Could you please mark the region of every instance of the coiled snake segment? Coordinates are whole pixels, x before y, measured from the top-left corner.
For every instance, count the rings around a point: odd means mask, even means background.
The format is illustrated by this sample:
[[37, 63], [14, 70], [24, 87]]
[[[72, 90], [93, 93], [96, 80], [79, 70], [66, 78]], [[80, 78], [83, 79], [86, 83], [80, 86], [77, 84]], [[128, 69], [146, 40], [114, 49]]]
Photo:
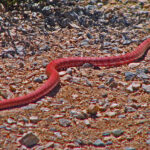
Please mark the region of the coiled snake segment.
[[54, 89], [59, 82], [59, 80], [60, 82], [58, 70], [59, 72], [62, 68], [75, 67], [83, 65], [85, 63], [89, 63], [95, 66], [103, 66], [107, 67], [113, 66], [117, 66], [129, 63], [134, 61], [142, 57], [145, 53], [150, 47], [150, 38], [141, 43], [134, 51], [133, 51], [124, 55], [115, 56], [105, 57], [75, 57], [63, 58], [57, 59], [51, 62], [47, 65], [46, 72], [49, 77], [47, 81], [40, 87], [36, 90], [24, 96], [14, 98], [10, 99], [4, 99], [1, 101], [0, 102], [0, 110], [5, 109], [11, 108], [13, 107], [25, 105], [36, 101], [40, 98], [44, 96]]

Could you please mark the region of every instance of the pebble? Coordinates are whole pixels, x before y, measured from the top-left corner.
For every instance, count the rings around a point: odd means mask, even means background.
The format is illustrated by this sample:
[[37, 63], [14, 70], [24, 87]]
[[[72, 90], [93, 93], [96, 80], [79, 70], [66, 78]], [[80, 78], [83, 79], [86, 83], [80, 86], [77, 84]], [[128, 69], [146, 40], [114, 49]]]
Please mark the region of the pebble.
[[49, 112], [51, 110], [49, 108], [45, 107], [41, 107], [40, 110], [44, 112]]
[[83, 140], [81, 139], [77, 139], [73, 142], [77, 143], [77, 145], [84, 145], [85, 144]]
[[18, 53], [21, 57], [22, 56], [26, 54], [24, 46], [20, 45], [17, 45], [16, 48], [17, 55]]
[[4, 13], [6, 11], [5, 8], [1, 2], [0, 4], [0, 13]]
[[136, 150], [136, 148], [132, 147], [126, 147], [125, 150]]
[[71, 110], [70, 113], [70, 115], [78, 119], [82, 119], [82, 120], [87, 118], [88, 115], [82, 111], [78, 110]]
[[96, 115], [99, 110], [99, 107], [97, 105], [91, 104], [87, 109], [87, 113], [89, 113], [91, 115]]
[[73, 71], [73, 69], [69, 68], [67, 68], [66, 73], [70, 74], [71, 75]]
[[132, 92], [139, 89], [141, 86], [141, 84], [139, 83], [134, 83], [133, 81], [133, 83], [129, 85], [126, 89], [127, 91]]
[[107, 132], [103, 132], [102, 135], [105, 136], [110, 136], [111, 132], [109, 131], [105, 131]]
[[59, 119], [59, 124], [64, 127], [69, 127], [71, 124], [71, 120], [65, 119]]
[[[81, 66], [84, 68], [89, 68], [93, 67], [93, 65], [89, 63], [85, 63]], [[88, 74], [84, 71], [82, 71], [83, 75], [84, 73], [86, 77], [87, 75]]]
[[39, 140], [39, 139], [34, 133], [30, 132], [31, 133], [28, 133], [24, 135], [23, 136], [19, 141], [22, 145], [24, 145], [28, 148], [32, 148], [34, 146], [38, 144]]
[[49, 51], [50, 50], [50, 46], [48, 45], [43, 45], [43, 46], [39, 48], [39, 51], [43, 52], [44, 51]]
[[36, 123], [40, 121], [41, 120], [37, 117], [39, 116], [30, 116], [30, 118], [29, 118], [31, 123]]
[[99, 147], [105, 147], [105, 146], [104, 142], [99, 139], [97, 139], [93, 144], [94, 146]]
[[149, 145], [150, 145], [150, 139], [148, 140], [146, 140], [146, 144]]
[[125, 132], [123, 130], [119, 129], [114, 129], [112, 132], [112, 133], [115, 137], [119, 137]]
[[132, 107], [127, 106], [129, 107], [125, 107], [124, 112], [126, 113], [138, 111], [134, 108]]
[[12, 124], [17, 122], [13, 119], [11, 118], [8, 118], [7, 121], [7, 123]]
[[89, 44], [89, 40], [85, 40], [81, 41], [80, 47], [81, 46], [88, 46]]
[[29, 105], [21, 107], [22, 109], [27, 110], [32, 110], [36, 108], [37, 106], [37, 104], [29, 104]]
[[118, 114], [115, 112], [107, 112], [106, 111], [105, 116], [112, 117], [116, 116]]
[[115, 137], [111, 135], [112, 136], [106, 136], [103, 138], [104, 142], [113, 141], [115, 141]]
[[143, 84], [142, 87], [146, 93], [150, 93], [150, 85], [147, 85]]
[[110, 108], [120, 108], [120, 105], [116, 103], [112, 103], [110, 106]]
[[92, 39], [94, 37], [89, 33], [86, 34], [89, 39]]
[[150, 78], [147, 74], [143, 73], [139, 73], [138, 75], [137, 73], [137, 77], [144, 80], [145, 79], [150, 79]]
[[87, 120], [84, 120], [84, 123], [88, 126], [90, 126], [91, 125], [89, 120], [85, 119]]
[[126, 45], [128, 45], [133, 41], [129, 40], [123, 40], [123, 43], [121, 44]]
[[125, 72], [125, 77], [126, 81], [129, 81], [133, 79], [136, 75], [135, 73], [129, 72]]
[[48, 142], [44, 147], [45, 149], [50, 148], [54, 148], [54, 142]]
[[106, 145], [112, 145], [114, 143], [112, 141], [108, 141], [107, 140]]
[[57, 138], [62, 139], [62, 136], [60, 132], [54, 132], [54, 135], [58, 136], [57, 137]]
[[138, 69], [136, 69], [136, 74], [145, 73], [146, 74], [150, 72], [147, 68], [142, 69], [144, 68], [140, 69], [142, 68]]
[[64, 75], [62, 78], [61, 76], [61, 80], [66, 81], [70, 81], [71, 79], [75, 81], [75, 78], [72, 79], [72, 76], [68, 74]]
[[46, 15], [52, 14], [51, 13], [51, 6], [45, 6], [44, 8], [43, 6], [42, 13]]
[[43, 81], [41, 77], [35, 77], [34, 80], [34, 82], [42, 83]]
[[139, 66], [141, 64], [139, 63], [131, 63], [127, 66], [129, 66], [129, 68], [135, 68]]
[[16, 53], [14, 48], [9, 47], [11, 48], [6, 49], [3, 51], [1, 56], [3, 57], [1, 58], [10, 58], [14, 57]]
[[127, 116], [123, 115], [119, 115], [118, 118], [125, 118]]

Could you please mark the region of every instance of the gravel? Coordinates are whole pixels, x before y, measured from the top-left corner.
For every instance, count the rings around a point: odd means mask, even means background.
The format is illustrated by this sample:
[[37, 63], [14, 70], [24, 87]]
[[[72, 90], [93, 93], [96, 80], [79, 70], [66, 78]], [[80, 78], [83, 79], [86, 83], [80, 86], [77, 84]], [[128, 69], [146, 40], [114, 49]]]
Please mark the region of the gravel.
[[[149, 123], [150, 76], [149, 57], [149, 51], [145, 58], [140, 61], [117, 67], [96, 67], [86, 63], [81, 67], [75, 67], [69, 68], [60, 72], [60, 85], [47, 95], [37, 102], [26, 106], [3, 111], [0, 111], [0, 147], [3, 149], [25, 149], [29, 148], [38, 149], [88, 149], [95, 149], [105, 147], [108, 149], [120, 149], [131, 150], [148, 148], [149, 144]], [[149, 24], [150, 20], [150, 5], [147, 0], [143, 1], [136, 1], [134, 4], [132, 0], [122, 1], [106, 1], [90, 0], [86, 1], [76, 0], [51, 0], [44, 3], [33, 3], [33, 1], [22, 4], [17, 8], [8, 13], [0, 4], [0, 100], [7, 98], [20, 96], [31, 92], [38, 88], [48, 78], [45, 72], [46, 67], [49, 62], [55, 59], [66, 57], [81, 57], [85, 56], [92, 57], [99, 57], [124, 54], [135, 49], [135, 47], [145, 39], [150, 38], [149, 34], [150, 28]], [[132, 140], [132, 148], [130, 146]]]

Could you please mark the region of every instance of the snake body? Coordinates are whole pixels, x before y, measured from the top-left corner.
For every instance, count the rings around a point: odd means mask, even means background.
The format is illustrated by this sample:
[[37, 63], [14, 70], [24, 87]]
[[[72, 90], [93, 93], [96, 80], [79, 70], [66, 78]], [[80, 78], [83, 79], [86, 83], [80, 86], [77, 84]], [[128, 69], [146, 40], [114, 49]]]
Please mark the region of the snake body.
[[10, 99], [4, 99], [1, 101], [0, 102], [0, 110], [5, 109], [11, 108], [13, 107], [25, 105], [36, 101], [40, 98], [47, 94], [54, 89], [59, 82], [60, 81], [59, 76], [59, 71], [65, 68], [65, 69], [69, 67], [75, 67], [83, 65], [85, 63], [89, 63], [95, 66], [107, 66], [105, 67], [117, 66], [129, 63], [134, 61], [142, 57], [145, 53], [150, 47], [150, 38], [140, 44], [134, 51], [127, 53], [124, 55], [115, 56], [105, 57], [75, 57], [63, 58], [57, 59], [51, 62], [47, 65], [46, 72], [49, 77], [47, 81], [40, 87], [36, 90], [24, 96], [14, 98]]

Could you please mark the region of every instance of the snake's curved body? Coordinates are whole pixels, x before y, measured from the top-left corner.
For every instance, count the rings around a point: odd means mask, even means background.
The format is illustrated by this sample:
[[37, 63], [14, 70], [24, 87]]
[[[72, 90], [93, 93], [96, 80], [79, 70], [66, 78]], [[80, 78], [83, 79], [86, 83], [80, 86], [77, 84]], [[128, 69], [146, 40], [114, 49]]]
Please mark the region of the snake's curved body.
[[74, 57], [57, 59], [53, 61], [47, 65], [46, 71], [49, 77], [48, 79], [43, 85], [33, 92], [24, 96], [14, 98], [10, 99], [4, 99], [1, 101], [0, 102], [0, 110], [18, 106], [20, 106], [28, 104], [32, 102], [34, 102], [43, 96], [49, 93], [59, 82], [59, 75], [58, 70], [59, 72], [62, 68], [75, 67], [83, 65], [85, 63], [89, 63], [94, 65], [95, 66], [116, 66], [126, 64], [134, 61], [142, 57], [146, 51], [150, 48], [150, 38], [141, 43], [141, 44], [133, 51], [124, 55], [115, 56], [107, 57], [96, 57], [98, 58], [92, 57]]

